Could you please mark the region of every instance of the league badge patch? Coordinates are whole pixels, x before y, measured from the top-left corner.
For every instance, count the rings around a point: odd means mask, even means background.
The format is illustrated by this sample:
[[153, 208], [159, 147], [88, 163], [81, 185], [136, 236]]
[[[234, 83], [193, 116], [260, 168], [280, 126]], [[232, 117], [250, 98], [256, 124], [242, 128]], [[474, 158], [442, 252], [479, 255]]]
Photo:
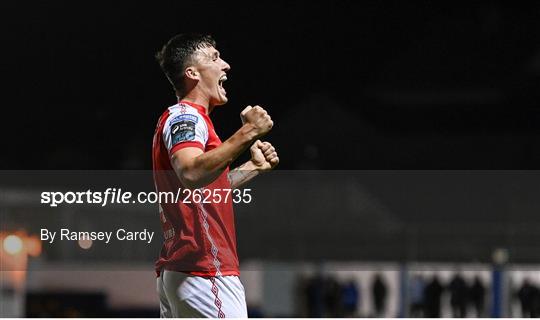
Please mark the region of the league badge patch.
[[172, 146], [182, 142], [187, 141], [191, 141], [195, 139], [195, 122], [188, 120], [182, 120], [171, 125], [171, 136]]

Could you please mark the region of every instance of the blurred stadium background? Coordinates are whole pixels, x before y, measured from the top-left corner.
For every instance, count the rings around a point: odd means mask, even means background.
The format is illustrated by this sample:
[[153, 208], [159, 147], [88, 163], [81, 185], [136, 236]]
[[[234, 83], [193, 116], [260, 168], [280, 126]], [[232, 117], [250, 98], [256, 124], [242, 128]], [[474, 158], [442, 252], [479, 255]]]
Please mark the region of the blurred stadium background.
[[[462, 316], [465, 302], [467, 316], [538, 316], [540, 275], [537, 171], [540, 164], [540, 3], [513, 4], [501, 1], [449, 2], [417, 1], [411, 2], [363, 1], [271, 3], [259, 2], [239, 6], [213, 2], [165, 2], [142, 5], [127, 3], [5, 1], [1, 4], [4, 48], [1, 57], [4, 115], [1, 119], [2, 153], [0, 160], [1, 303], [0, 316], [158, 316], [152, 265], [159, 250], [160, 240], [144, 247], [127, 242], [105, 246], [70, 243], [48, 246], [34, 239], [42, 225], [109, 229], [126, 223], [135, 228], [159, 228], [155, 207], [92, 209], [83, 206], [49, 210], [36, 203], [41, 189], [29, 178], [18, 184], [13, 176], [32, 176], [32, 170], [136, 170], [146, 176], [151, 166], [150, 147], [157, 116], [176, 100], [152, 56], [168, 38], [179, 32], [213, 33], [224, 58], [233, 66], [227, 85], [230, 103], [214, 114], [217, 132], [225, 138], [238, 128], [238, 114], [245, 104], [265, 105], [277, 124], [268, 139], [279, 148], [282, 172], [267, 176], [252, 186], [259, 200], [253, 207], [237, 207], [237, 224], [242, 273], [252, 316]], [[427, 173], [391, 170], [493, 170]]]

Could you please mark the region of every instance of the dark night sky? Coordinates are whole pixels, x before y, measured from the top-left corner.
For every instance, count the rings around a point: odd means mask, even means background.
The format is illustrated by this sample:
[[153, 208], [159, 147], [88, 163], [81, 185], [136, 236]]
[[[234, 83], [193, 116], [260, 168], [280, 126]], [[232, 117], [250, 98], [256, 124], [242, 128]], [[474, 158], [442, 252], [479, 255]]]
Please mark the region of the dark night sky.
[[281, 4], [270, 2], [235, 5], [206, 2], [167, 1], [142, 4], [124, 3], [11, 1], [0, 5], [4, 14], [2, 59], [3, 99], [1, 169], [151, 169], [151, 140], [157, 119], [163, 110], [176, 100], [152, 55], [174, 34], [182, 32], [210, 33], [217, 39], [219, 50], [232, 67], [226, 87], [231, 100], [212, 115], [218, 132], [224, 140], [240, 126], [238, 113], [248, 104], [262, 104], [274, 118], [276, 125], [268, 139], [276, 145], [281, 156], [281, 169], [319, 168], [326, 169], [536, 169], [540, 167], [540, 94], [540, 4], [512, 6], [504, 2], [478, 1], [471, 3], [359, 1]]

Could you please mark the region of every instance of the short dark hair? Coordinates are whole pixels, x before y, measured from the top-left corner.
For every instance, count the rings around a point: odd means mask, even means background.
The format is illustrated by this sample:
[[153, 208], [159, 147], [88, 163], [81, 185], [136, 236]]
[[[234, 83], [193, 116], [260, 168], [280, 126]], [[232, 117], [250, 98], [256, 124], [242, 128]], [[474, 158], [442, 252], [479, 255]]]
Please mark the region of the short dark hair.
[[156, 58], [161, 68], [170, 82], [180, 95], [185, 95], [184, 72], [185, 68], [192, 62], [193, 53], [198, 49], [213, 46], [211, 47], [216, 47], [216, 42], [210, 35], [190, 34], [178, 34], [170, 39], [163, 47], [160, 51], [156, 53]]

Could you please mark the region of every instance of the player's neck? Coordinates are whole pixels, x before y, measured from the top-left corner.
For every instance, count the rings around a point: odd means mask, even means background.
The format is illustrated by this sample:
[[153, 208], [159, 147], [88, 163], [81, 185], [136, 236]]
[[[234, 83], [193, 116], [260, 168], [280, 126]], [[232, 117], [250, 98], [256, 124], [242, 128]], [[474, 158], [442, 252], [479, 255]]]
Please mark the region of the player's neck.
[[202, 106], [206, 110], [206, 114], [209, 114], [212, 110], [214, 108], [209, 107], [209, 100], [204, 98], [199, 95], [189, 93], [185, 96], [179, 99], [179, 100], [184, 101], [198, 105]]

